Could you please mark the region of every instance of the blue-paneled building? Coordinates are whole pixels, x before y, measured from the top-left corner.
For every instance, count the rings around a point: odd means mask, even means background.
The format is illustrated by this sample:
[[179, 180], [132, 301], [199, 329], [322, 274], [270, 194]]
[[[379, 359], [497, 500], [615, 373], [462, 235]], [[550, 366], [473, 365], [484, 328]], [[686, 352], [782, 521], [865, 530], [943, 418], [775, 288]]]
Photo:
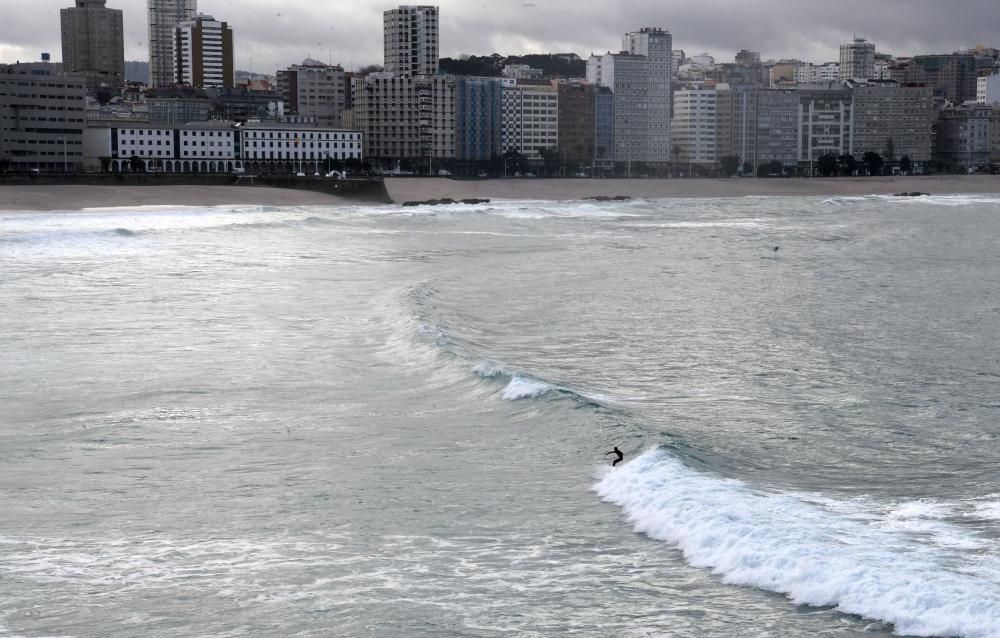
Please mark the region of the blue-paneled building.
[[501, 154], [501, 139], [502, 131], [501, 106], [502, 84], [499, 78], [459, 77], [456, 84], [456, 159], [467, 161], [484, 161]]

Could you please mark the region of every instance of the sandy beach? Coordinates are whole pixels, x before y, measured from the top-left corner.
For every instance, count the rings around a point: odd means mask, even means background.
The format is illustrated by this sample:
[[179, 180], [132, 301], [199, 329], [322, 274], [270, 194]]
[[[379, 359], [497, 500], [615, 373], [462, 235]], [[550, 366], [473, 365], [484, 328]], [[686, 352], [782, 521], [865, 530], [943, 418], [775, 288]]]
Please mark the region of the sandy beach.
[[[625, 196], [649, 198], [679, 197], [684, 198], [762, 196], [841, 196], [897, 193], [918, 191], [937, 195], [956, 194], [1000, 193], [1000, 176], [936, 176], [928, 177], [801, 179], [539, 179], [460, 180], [444, 178], [390, 178], [385, 180], [389, 195], [395, 203], [445, 198], [476, 198], [544, 200], [572, 200], [598, 196]], [[106, 207], [158, 205], [212, 206], [219, 205], [356, 205], [360, 200], [341, 198], [317, 192], [278, 188], [186, 185], [180, 186], [31, 185], [0, 186], [0, 211], [51, 211]]]
[[177, 185], [163, 186], [44, 185], [0, 185], [0, 211], [57, 211], [109, 207], [156, 205], [203, 206], [230, 205], [343, 205], [351, 200], [313, 191], [263, 187], [252, 187]]

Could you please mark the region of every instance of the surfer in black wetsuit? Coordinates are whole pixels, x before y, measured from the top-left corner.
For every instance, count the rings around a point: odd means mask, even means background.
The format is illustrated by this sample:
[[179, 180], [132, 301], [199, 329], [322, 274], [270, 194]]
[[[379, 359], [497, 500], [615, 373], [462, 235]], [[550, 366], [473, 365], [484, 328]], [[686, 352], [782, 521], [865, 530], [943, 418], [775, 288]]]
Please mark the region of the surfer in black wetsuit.
[[613, 467], [623, 460], [624, 456], [616, 445], [613, 450], [606, 453], [605, 456], [612, 454], [614, 454], [618, 457], [613, 461], [612, 466]]

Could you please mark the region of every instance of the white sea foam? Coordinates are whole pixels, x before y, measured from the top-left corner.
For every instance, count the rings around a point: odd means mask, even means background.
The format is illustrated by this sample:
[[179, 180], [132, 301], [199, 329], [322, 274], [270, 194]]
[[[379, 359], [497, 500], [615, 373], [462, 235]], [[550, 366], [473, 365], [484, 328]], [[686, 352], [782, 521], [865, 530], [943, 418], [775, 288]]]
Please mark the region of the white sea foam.
[[545, 394], [554, 389], [552, 385], [527, 377], [518, 375], [514, 375], [502, 393], [502, 397], [506, 400], [512, 401], [516, 400], [537, 398]]
[[[652, 450], [607, 474], [593, 488], [601, 497], [622, 507], [636, 531], [677, 546], [693, 566], [713, 569], [728, 584], [754, 586], [785, 594], [796, 604], [836, 607], [840, 611], [894, 624], [897, 633], [918, 636], [957, 636], [965, 638], [995, 638], [1000, 636], [1000, 583], [995, 575], [969, 575], [973, 565], [961, 565], [962, 571], [954, 569], [961, 556], [906, 530], [893, 529], [883, 517], [851, 502], [825, 508], [823, 500], [795, 494], [772, 494], [753, 490], [742, 481], [722, 479], [695, 472], [663, 450]], [[895, 508], [896, 518], [918, 518], [935, 522], [941, 509], [917, 503]]]

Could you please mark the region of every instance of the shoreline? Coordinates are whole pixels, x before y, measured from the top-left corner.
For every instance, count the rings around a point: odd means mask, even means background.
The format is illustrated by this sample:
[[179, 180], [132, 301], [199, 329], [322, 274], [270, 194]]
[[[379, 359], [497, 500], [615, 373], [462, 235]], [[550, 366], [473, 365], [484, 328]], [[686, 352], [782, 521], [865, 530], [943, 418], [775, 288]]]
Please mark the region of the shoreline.
[[[637, 198], [700, 198], [766, 196], [819, 197], [889, 195], [904, 192], [923, 192], [933, 195], [1000, 194], [1000, 175], [845, 178], [624, 179], [525, 178], [469, 180], [433, 177], [385, 178], [385, 185], [393, 204], [448, 198], [459, 200], [473, 198], [519, 200], [570, 201], [602, 196], [625, 196]], [[280, 206], [340, 206], [363, 205], [362, 201], [314, 191], [261, 186], [239, 187], [219, 185], [0, 185], [0, 212], [70, 211], [93, 208], [160, 205], [191, 206], [257, 205]]]

